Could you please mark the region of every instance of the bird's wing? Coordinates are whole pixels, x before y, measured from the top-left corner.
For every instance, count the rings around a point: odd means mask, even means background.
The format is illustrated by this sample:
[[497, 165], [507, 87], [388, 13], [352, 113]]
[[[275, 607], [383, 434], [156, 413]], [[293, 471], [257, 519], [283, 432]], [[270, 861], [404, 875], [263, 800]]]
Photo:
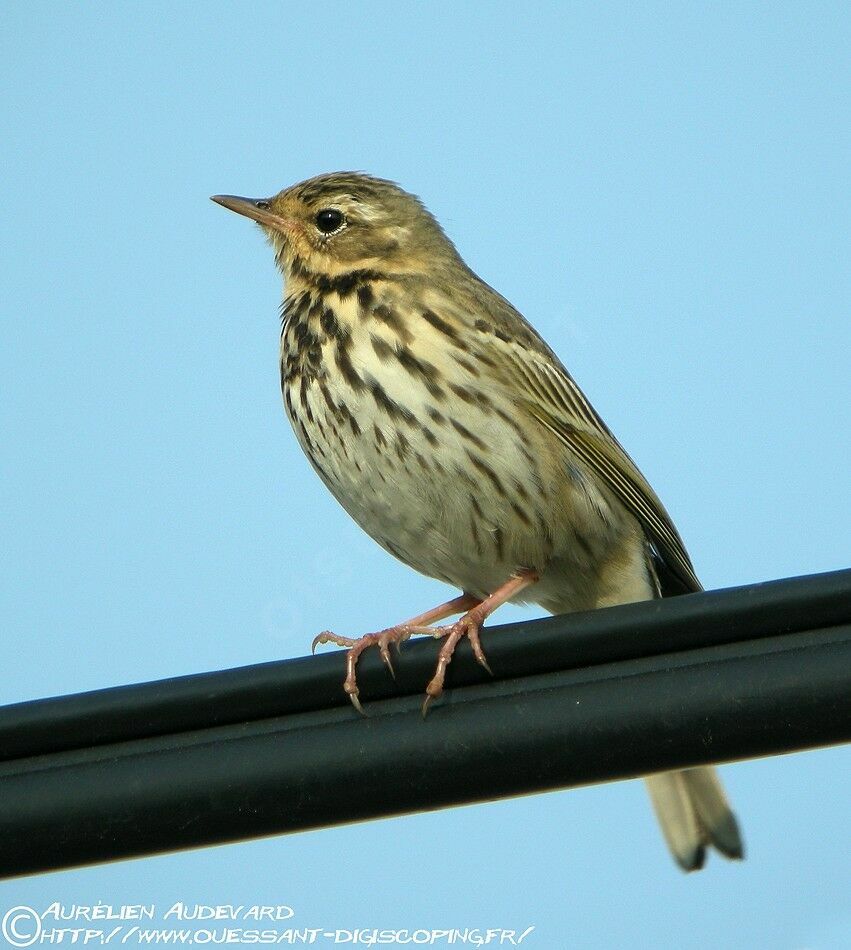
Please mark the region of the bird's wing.
[[554, 434], [609, 487], [641, 524], [658, 558], [673, 582], [672, 592], [698, 591], [702, 589], [682, 540], [660, 500], [636, 466], [606, 426], [567, 371], [554, 357], [509, 345], [513, 384], [526, 392], [526, 409]]

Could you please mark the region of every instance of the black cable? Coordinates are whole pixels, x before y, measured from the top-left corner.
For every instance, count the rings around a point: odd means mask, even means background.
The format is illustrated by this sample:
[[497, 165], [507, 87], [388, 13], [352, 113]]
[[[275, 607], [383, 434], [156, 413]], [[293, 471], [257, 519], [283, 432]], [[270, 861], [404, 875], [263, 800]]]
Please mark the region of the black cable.
[[1, 873], [7, 876], [112, 859], [633, 776], [660, 770], [810, 748], [851, 739], [851, 570], [493, 628], [482, 639], [496, 677], [491, 681], [463, 647], [450, 667], [450, 690], [423, 721], [418, 711], [439, 644], [427, 639], [404, 646], [395, 684], [375, 655], [364, 657], [360, 678], [367, 719], [354, 712], [341, 690], [343, 667], [341, 652], [20, 704], [0, 709]]

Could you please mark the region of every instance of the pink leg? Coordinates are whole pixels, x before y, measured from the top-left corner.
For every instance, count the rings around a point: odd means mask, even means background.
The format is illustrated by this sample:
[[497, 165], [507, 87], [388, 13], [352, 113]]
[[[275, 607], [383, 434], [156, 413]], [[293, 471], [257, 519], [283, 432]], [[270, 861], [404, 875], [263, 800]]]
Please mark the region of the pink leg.
[[426, 697], [422, 708], [423, 716], [427, 713], [430, 702], [442, 694], [447, 666], [451, 661], [455, 649], [458, 643], [465, 635], [469, 638], [476, 660], [486, 669], [491, 672], [482, 648], [479, 635], [481, 625], [495, 610], [522, 590], [538, 581], [538, 575], [532, 571], [522, 571], [513, 576], [483, 601], [473, 607], [455, 623], [443, 628], [437, 628], [433, 635], [446, 637], [438, 656], [438, 661], [435, 673], [426, 688]]
[[465, 593], [403, 623], [402, 626], [415, 627], [429, 626], [433, 623], [458, 613], [462, 613], [478, 605], [480, 601], [471, 595]]
[[364, 713], [360, 700], [356, 677], [356, 666], [361, 653], [370, 646], [377, 645], [381, 656], [391, 673], [395, 676], [390, 656], [389, 644], [395, 643], [397, 648], [414, 633], [426, 633], [437, 636], [444, 636], [440, 628], [433, 628], [431, 624], [458, 613], [470, 610], [479, 604], [479, 600], [466, 593], [409, 620], [376, 633], [368, 634], [357, 639], [339, 636], [330, 631], [323, 631], [315, 637], [312, 643], [311, 652], [320, 644], [331, 643], [348, 648], [346, 660], [346, 676], [344, 682], [344, 690], [358, 711]]

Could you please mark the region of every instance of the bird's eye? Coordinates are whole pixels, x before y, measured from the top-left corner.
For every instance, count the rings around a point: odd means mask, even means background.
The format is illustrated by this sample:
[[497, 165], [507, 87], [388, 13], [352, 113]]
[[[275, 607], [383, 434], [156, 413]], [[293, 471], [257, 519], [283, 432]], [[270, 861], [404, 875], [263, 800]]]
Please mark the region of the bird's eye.
[[269, 210], [270, 206], [269, 202], [265, 200], [257, 200], [255, 203], [256, 208], [263, 210]]
[[324, 234], [330, 234], [339, 230], [345, 222], [344, 215], [339, 210], [330, 208], [320, 210], [315, 217], [316, 227]]

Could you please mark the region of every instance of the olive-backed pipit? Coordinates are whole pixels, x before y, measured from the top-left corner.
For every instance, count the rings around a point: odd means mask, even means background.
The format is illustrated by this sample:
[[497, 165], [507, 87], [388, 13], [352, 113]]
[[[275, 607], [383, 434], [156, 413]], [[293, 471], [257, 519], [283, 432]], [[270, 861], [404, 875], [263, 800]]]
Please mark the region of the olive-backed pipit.
[[[389, 646], [419, 632], [444, 638], [435, 675], [427, 687], [426, 703], [441, 694], [447, 664], [459, 639], [469, 637], [478, 661], [486, 665], [478, 634], [484, 619], [504, 601], [534, 602], [557, 614], [701, 590], [682, 540], [658, 498], [550, 348], [516, 309], [468, 268], [435, 219], [416, 198], [391, 182], [356, 173], [333, 173], [295, 185], [266, 200], [217, 195], [213, 200], [261, 224], [285, 279], [280, 360], [285, 409], [304, 452], [328, 488], [359, 525], [393, 555], [419, 571], [461, 589], [463, 595], [410, 620], [354, 641], [325, 631], [314, 640], [349, 647], [344, 688], [359, 709], [356, 662], [363, 649], [376, 644], [389, 666]], [[686, 871], [700, 867], [708, 844], [730, 857], [742, 857], [740, 833], [713, 768], [649, 776], [647, 783], [666, 838], [677, 861]], [[442, 628], [433, 625], [458, 612], [461, 619]]]

